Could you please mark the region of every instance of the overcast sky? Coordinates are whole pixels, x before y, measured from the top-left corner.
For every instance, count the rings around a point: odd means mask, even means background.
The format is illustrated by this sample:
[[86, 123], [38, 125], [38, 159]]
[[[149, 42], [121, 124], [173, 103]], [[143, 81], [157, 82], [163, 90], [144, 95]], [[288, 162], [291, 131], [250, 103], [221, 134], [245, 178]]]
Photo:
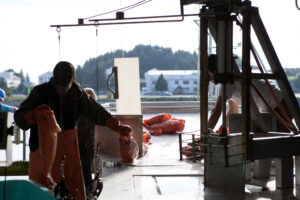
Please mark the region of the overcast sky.
[[[0, 21], [0, 72], [5, 70], [11, 68], [18, 72], [23, 68], [24, 74], [28, 73], [32, 80], [37, 83], [37, 76], [45, 72], [51, 71], [55, 65], [59, 60], [59, 54], [58, 35], [55, 28], [50, 28], [50, 25], [57, 24], [76, 24], [78, 18], [84, 18], [116, 9], [139, 2], [139, 0], [38, 0], [1, 0]], [[183, 22], [171, 23], [103, 26], [99, 27], [99, 34], [98, 39], [95, 35], [96, 29], [94, 26], [88, 27], [82, 27], [62, 28], [61, 33], [60, 59], [69, 61], [75, 65], [83, 65], [86, 60], [101, 54], [118, 49], [132, 50], [136, 44], [155, 45], [172, 48], [175, 51], [180, 49], [192, 52], [197, 50], [198, 42], [198, 27], [193, 21], [198, 18], [188, 17]], [[253, 0], [253, 5], [260, 7], [260, 14], [275, 48], [282, 65], [286, 67], [300, 67], [300, 11], [296, 9], [294, 0], [283, 1], [275, 0]], [[133, 17], [176, 14], [180, 14], [179, 4], [180, 0], [153, 0], [148, 3], [125, 12], [125, 17]], [[185, 6], [185, 13], [197, 13], [199, 6], [196, 5]], [[107, 18], [115, 17], [114, 15], [101, 16]]]

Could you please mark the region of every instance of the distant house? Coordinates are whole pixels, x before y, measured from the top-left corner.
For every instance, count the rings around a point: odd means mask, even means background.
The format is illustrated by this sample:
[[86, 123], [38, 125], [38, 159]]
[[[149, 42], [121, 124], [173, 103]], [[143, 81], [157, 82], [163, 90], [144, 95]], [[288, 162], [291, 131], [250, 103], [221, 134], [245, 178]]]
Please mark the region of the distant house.
[[39, 84], [44, 83], [49, 81], [53, 74], [53, 73], [49, 71], [45, 73], [40, 75], [38, 78], [38, 82]]
[[2, 78], [6, 81], [8, 89], [9, 88], [17, 88], [21, 83], [21, 78], [13, 74], [13, 72], [4, 72], [0, 73], [0, 78]]
[[198, 85], [198, 80], [199, 76], [197, 70], [162, 70], [152, 69], [148, 71], [147, 71], [144, 76], [145, 76], [146, 89], [145, 93], [154, 93], [155, 91], [155, 86], [158, 79], [161, 74], [162, 74], [164, 78], [168, 83], [168, 91], [172, 93], [177, 93], [179, 89], [175, 89], [180, 86], [182, 88], [180, 92], [180, 93], [189, 94], [195, 94], [197, 93]]
[[173, 94], [176, 95], [183, 95], [184, 93], [184, 91], [181, 85], [178, 85], [174, 90]]

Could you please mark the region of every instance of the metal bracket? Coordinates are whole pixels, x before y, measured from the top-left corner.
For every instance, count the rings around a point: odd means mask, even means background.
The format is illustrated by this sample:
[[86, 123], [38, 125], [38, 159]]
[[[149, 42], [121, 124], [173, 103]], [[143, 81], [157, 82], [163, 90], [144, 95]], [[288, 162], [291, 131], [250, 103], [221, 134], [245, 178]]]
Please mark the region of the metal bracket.
[[[107, 81], [107, 87], [109, 91], [113, 94], [114, 99], [119, 99], [118, 84], [118, 70], [116, 66], [115, 65], [112, 69], [112, 73], [108, 76]], [[115, 75], [115, 91], [112, 90], [109, 85], [109, 81], [113, 74]]]

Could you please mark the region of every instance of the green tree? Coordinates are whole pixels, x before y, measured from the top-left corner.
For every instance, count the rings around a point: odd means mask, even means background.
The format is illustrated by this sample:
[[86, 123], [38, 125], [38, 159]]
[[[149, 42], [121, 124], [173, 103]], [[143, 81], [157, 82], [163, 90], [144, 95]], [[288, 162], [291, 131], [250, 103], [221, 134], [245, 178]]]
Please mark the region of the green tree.
[[28, 82], [29, 78], [29, 75], [27, 74], [26, 78], [25, 78], [23, 70], [21, 69], [19, 73], [15, 72], [14, 71], [14, 75], [15, 75], [21, 78], [21, 82], [19, 86], [16, 88], [16, 92], [24, 94], [27, 94], [27, 88], [24, 83], [25, 83], [26, 79]]
[[171, 48], [165, 48], [157, 46], [145, 45], [139, 45], [135, 46], [135, 48], [129, 51], [117, 50], [113, 52], [109, 52], [103, 55], [97, 56], [97, 58], [91, 58], [85, 62], [83, 66], [77, 66], [76, 71], [76, 79], [79, 84], [83, 87], [92, 87], [96, 90], [98, 81], [98, 89], [102, 91], [105, 90], [107, 91], [106, 82], [106, 70], [114, 66], [114, 58], [129, 57], [139, 57], [140, 74], [140, 78], [144, 78], [144, 73], [148, 71], [153, 68], [160, 70], [197, 70], [197, 58], [198, 56], [195, 51], [193, 54], [188, 52], [180, 50], [173, 53]]
[[293, 81], [296, 88], [300, 89], [300, 76], [299, 76]]
[[7, 89], [7, 83], [5, 79], [1, 77], [0, 80], [0, 88], [4, 90], [5, 92]]
[[30, 78], [28, 73], [27, 72], [25, 80], [29, 82], [30, 82]]
[[163, 74], [161, 74], [158, 79], [155, 86], [155, 90], [158, 91], [164, 91], [168, 90], [168, 83], [164, 77], [163, 78]]
[[21, 81], [21, 82], [17, 89], [17, 91], [23, 94], [27, 94], [27, 88], [24, 83], [26, 81], [22, 80]]

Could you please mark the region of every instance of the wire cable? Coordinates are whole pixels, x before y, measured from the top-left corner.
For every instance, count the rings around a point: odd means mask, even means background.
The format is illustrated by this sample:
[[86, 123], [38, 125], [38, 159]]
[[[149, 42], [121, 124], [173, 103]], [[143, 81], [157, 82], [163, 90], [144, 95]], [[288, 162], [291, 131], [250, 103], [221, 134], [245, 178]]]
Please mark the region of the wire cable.
[[121, 8], [110, 11], [98, 14], [98, 15], [91, 16], [89, 17], [83, 18], [84, 20], [89, 19], [100, 16], [108, 14], [115, 12], [122, 11], [124, 11], [137, 7], [149, 2], [153, 0], [143, 0], [141, 1], [140, 1], [131, 5], [123, 7], [124, 8]]
[[148, 0], [140, 4], [132, 6], [132, 7], [122, 10], [123, 12], [134, 8], [142, 5], [151, 1], [153, 0]]
[[58, 52], [59, 56], [58, 54], [58, 59], [60, 62], [61, 58], [61, 36], [60, 38], [61, 27], [57, 27], [56, 30], [58, 34]]
[[[253, 83], [251, 83], [252, 88], [253, 88], [260, 97], [265, 104], [268, 108], [282, 124], [286, 126], [287, 128], [295, 133], [299, 132], [298, 131], [294, 124], [292, 122], [291, 118], [290, 118], [280, 102], [279, 101], [271, 87], [269, 81], [266, 79], [264, 79], [269, 90], [272, 96], [276, 102], [285, 119], [284, 119], [272, 108], [270, 106], [258, 89], [255, 87]], [[251, 43], [250, 49], [257, 63], [259, 69], [262, 74], [264, 74], [264, 72], [256, 54], [256, 53], [253, 48], [253, 46]], [[236, 21], [238, 25], [242, 28], [242, 23], [236, 17]]]
[[[268, 80], [269, 79], [264, 79], [268, 88], [270, 91], [272, 96], [276, 102], [279, 108], [283, 115], [288, 121], [290, 124], [292, 120], [290, 118], [280, 102], [279, 101], [275, 94], [274, 93], [273, 89], [272, 89], [270, 84]], [[260, 70], [262, 74], [265, 74], [262, 69], [257, 57], [257, 56], [253, 50], [253, 48], [251, 45], [250, 50], [251, 50], [254, 57]]]
[[99, 72], [98, 57], [98, 26], [96, 26], [96, 62], [95, 60], [96, 64], [96, 85], [97, 83], [96, 88], [96, 93], [98, 96], [99, 92]]
[[299, 132], [296, 130], [298, 129], [294, 129], [293, 125], [287, 122], [272, 108], [271, 107], [265, 99], [261, 93], [255, 86], [252, 82], [251, 84], [252, 88], [253, 88], [263, 101], [270, 111], [271, 112], [272, 112], [279, 121], [286, 127], [291, 131], [295, 133]]

